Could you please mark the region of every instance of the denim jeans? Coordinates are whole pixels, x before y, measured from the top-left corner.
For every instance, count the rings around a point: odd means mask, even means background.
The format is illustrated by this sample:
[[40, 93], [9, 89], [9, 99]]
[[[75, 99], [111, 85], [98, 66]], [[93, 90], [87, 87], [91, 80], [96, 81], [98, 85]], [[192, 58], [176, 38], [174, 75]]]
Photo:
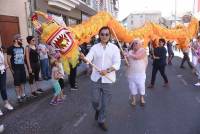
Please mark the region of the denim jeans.
[[7, 96], [6, 87], [6, 70], [2, 75], [0, 72], [0, 88], [1, 96], [4, 101], [7, 100]]
[[92, 104], [93, 108], [97, 111], [99, 111], [98, 122], [100, 123], [104, 123], [106, 119], [106, 115], [108, 106], [111, 100], [112, 95], [111, 92], [111, 88], [113, 84], [111, 83], [101, 83], [101, 79], [96, 82], [92, 82], [92, 92], [91, 90], [92, 96]]
[[47, 59], [42, 59], [44, 60], [40, 60], [41, 68], [41, 73], [43, 78], [49, 78], [50, 76], [50, 71], [49, 64], [49, 60]]

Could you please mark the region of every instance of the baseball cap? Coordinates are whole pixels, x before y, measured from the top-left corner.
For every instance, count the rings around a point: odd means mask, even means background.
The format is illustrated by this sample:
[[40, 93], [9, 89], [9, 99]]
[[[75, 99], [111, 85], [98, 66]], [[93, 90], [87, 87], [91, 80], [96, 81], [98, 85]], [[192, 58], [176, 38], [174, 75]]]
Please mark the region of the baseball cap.
[[13, 40], [21, 39], [21, 35], [20, 34], [16, 34], [13, 36]]

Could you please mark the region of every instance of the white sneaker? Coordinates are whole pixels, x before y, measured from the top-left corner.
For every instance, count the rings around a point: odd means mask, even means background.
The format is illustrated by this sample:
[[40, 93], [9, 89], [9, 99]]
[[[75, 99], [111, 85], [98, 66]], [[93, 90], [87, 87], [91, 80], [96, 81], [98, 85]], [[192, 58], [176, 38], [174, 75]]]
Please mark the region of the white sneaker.
[[4, 130], [4, 125], [2, 123], [0, 126], [0, 132], [1, 134]]
[[200, 86], [200, 85], [199, 81], [198, 83], [194, 84], [196, 86]]
[[4, 115], [3, 114], [3, 113], [0, 109], [0, 116]]
[[70, 90], [74, 91], [78, 90], [78, 88], [71, 88]]
[[5, 108], [9, 110], [13, 110], [13, 106], [12, 108], [11, 104], [7, 103], [4, 105]]

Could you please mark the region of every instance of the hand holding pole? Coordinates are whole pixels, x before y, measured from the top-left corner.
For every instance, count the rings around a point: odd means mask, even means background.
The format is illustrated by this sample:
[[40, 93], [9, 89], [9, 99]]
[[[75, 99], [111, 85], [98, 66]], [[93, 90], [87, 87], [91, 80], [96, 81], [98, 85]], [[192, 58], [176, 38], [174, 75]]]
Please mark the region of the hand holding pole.
[[[96, 65], [89, 61], [85, 58], [84, 54], [81, 53], [81, 59], [85, 61], [85, 62], [89, 64], [93, 67], [99, 72], [101, 72], [101, 69], [96, 66]], [[103, 76], [105, 77], [111, 81], [112, 82], [114, 82], [111, 78], [106, 75]]]
[[129, 63], [127, 58], [124, 54], [124, 50], [122, 48], [121, 44], [118, 39], [114, 30], [113, 29], [112, 27], [111, 29], [118, 43], [123, 56], [125, 60], [127, 66], [129, 66]]

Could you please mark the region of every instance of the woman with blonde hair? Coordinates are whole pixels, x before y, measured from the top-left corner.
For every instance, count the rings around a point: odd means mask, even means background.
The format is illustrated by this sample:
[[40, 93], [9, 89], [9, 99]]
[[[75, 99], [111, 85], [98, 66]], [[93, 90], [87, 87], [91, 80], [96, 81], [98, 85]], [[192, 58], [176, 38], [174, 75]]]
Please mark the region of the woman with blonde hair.
[[127, 76], [129, 84], [129, 88], [131, 93], [131, 105], [136, 106], [136, 96], [139, 92], [140, 98], [140, 102], [141, 106], [144, 106], [145, 102], [144, 98], [145, 92], [145, 87], [146, 73], [146, 69], [148, 62], [146, 51], [142, 46], [142, 40], [138, 39], [134, 39], [131, 44], [131, 48], [129, 52], [125, 54], [127, 56], [129, 63], [129, 65], [127, 71]]

